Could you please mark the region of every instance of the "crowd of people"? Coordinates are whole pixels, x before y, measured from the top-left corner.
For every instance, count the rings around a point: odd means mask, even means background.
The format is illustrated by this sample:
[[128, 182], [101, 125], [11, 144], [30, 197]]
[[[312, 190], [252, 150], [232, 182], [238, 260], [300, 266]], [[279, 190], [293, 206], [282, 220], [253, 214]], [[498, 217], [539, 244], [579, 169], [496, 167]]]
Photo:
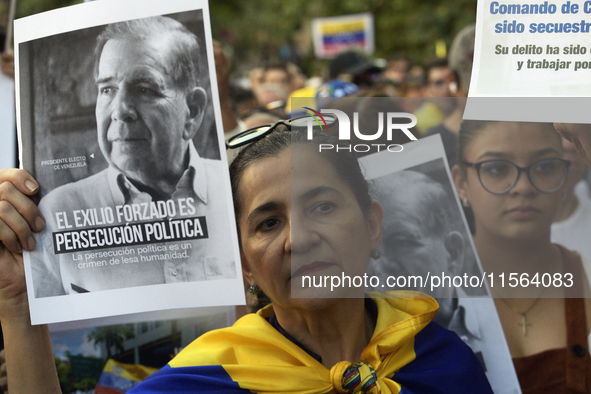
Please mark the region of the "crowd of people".
[[[591, 363], [588, 340], [591, 322], [587, 229], [591, 228], [591, 196], [586, 181], [587, 166], [591, 165], [591, 129], [586, 125], [461, 121], [469, 86], [474, 44], [474, 25], [459, 32], [446, 59], [436, 59], [424, 66], [414, 66], [402, 55], [392, 56], [383, 68], [355, 50], [338, 55], [331, 63], [325, 78], [307, 78], [295, 64], [272, 64], [249, 71], [247, 84], [232, 76], [230, 64], [219, 43], [214, 49], [225, 138], [242, 137], [242, 149], [229, 150], [230, 172], [243, 269], [249, 292], [256, 297], [263, 291], [271, 303], [253, 314], [247, 314], [231, 327], [205, 334], [132, 392], [292, 392], [321, 393], [342, 392], [387, 393], [484, 393], [493, 392], [475, 355], [457, 336], [433, 321], [439, 305], [432, 299], [408, 291], [393, 298], [364, 298], [363, 288], [356, 297], [326, 298], [313, 292], [300, 299], [292, 297], [291, 282], [308, 273], [364, 273], [371, 258], [378, 259], [385, 205], [372, 199], [354, 154], [318, 153], [318, 143], [339, 143], [333, 136], [318, 133], [312, 141], [280, 119], [302, 115], [299, 107], [355, 109], [347, 98], [371, 97], [396, 98], [391, 107], [417, 116], [417, 136], [441, 135], [460, 200], [473, 219], [473, 239], [485, 271], [540, 273], [573, 273], [581, 291], [573, 296], [557, 288], [547, 294], [492, 291], [523, 393], [591, 393]], [[21, 251], [35, 249], [33, 233], [43, 229], [46, 220], [29, 197], [39, 191], [39, 183], [23, 170], [7, 169], [0, 171], [0, 317], [4, 332], [10, 393], [55, 393], [59, 391], [47, 326], [31, 326]], [[131, 38], [107, 38], [105, 48], [141, 52], [141, 46], [129, 45]], [[421, 175], [398, 180], [394, 189], [427, 183], [435, 195], [442, 193]], [[455, 232], [447, 229], [441, 248], [454, 255]], [[109, 116], [111, 122], [132, 122], [139, 112]], [[251, 140], [249, 129], [272, 124]], [[191, 82], [179, 105], [184, 105], [196, 82]], [[178, 86], [164, 77], [163, 87], [173, 90]], [[294, 166], [291, 156], [297, 153], [302, 159]], [[179, 111], [175, 112], [194, 117], [195, 111]]]
[[268, 122], [296, 115], [302, 105], [318, 109], [325, 107], [344, 97], [384, 97], [399, 98], [403, 109], [418, 116], [416, 128], [422, 135], [454, 114], [454, 121], [448, 120], [450, 132], [457, 134], [462, 111], [454, 112], [458, 106], [454, 100], [440, 100], [441, 98], [466, 97], [468, 91], [473, 53], [474, 26], [470, 26], [460, 33], [456, 44], [450, 48], [449, 58], [435, 58], [424, 64], [413, 64], [402, 54], [392, 55], [384, 65], [356, 50], [350, 50], [342, 53], [332, 60], [322, 75], [306, 76], [296, 64], [276, 62], [249, 70], [246, 76], [225, 74], [218, 82], [224, 85], [220, 90], [227, 93], [236, 117], [245, 129], [256, 126], [262, 121]]

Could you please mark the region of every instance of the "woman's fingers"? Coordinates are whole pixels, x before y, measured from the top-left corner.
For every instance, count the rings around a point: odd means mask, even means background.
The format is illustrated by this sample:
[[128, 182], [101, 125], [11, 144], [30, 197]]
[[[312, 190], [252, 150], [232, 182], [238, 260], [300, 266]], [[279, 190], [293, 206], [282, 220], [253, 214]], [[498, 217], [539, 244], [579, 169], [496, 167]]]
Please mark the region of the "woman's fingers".
[[35, 179], [26, 171], [18, 169], [12, 168], [5, 169], [0, 169], [0, 184], [6, 182], [10, 182], [15, 186], [23, 193], [27, 195], [33, 195], [38, 192], [39, 186]]
[[21, 242], [13, 230], [4, 221], [0, 219], [0, 241], [6, 248], [12, 252], [17, 253], [21, 253], [23, 248]]
[[[39, 209], [31, 199], [19, 191], [11, 182], [4, 182], [0, 184], [0, 203], [6, 203], [13, 207], [16, 211], [29, 225], [33, 231], [41, 231], [45, 226], [45, 220]], [[11, 210], [9, 213], [13, 213]]]
[[17, 253], [24, 249], [30, 250], [35, 247], [35, 240], [31, 231], [41, 231], [45, 226], [45, 220], [38, 208], [27, 195], [32, 195], [38, 191], [38, 185], [30, 175], [25, 171], [13, 169], [0, 170], [0, 241], [10, 250]]

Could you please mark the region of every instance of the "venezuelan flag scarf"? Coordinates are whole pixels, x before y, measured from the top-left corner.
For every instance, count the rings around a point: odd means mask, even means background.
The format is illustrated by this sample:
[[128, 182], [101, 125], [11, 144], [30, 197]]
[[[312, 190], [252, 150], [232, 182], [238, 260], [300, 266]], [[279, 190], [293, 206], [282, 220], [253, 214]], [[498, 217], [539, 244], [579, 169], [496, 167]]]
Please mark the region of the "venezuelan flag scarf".
[[112, 359], [109, 359], [106, 364], [94, 390], [93, 394], [124, 394], [131, 388], [136, 386], [151, 374], [157, 372], [157, 369], [148, 367], [143, 365], [133, 364], [127, 364], [118, 362]]
[[[328, 369], [266, 322], [273, 310], [269, 307], [240, 319], [231, 327], [206, 333], [187, 347], [166, 366], [129, 392], [134, 394], [163, 393], [205, 393], [209, 394], [283, 393], [313, 394], [328, 393], [416, 394], [421, 393], [492, 393], [483, 371], [470, 349], [454, 334], [431, 321], [438, 309], [436, 301], [429, 298], [376, 298], [378, 317], [373, 337], [362, 353], [360, 363], [340, 362]], [[398, 292], [398, 296], [417, 297], [414, 292]]]

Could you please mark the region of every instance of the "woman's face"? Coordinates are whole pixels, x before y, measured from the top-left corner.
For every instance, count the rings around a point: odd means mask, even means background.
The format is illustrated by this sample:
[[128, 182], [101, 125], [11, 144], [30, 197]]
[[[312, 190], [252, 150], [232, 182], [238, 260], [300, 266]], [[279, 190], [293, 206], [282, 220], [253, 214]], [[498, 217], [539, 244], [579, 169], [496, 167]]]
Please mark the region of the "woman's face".
[[[476, 226], [476, 237], [490, 235], [510, 239], [533, 239], [543, 236], [549, 236], [550, 226], [556, 214], [559, 203], [563, 195], [563, 188], [551, 193], [541, 193], [533, 186], [525, 172], [521, 173], [517, 182], [509, 192], [499, 195], [493, 194], [484, 189], [479, 180], [476, 169], [466, 168], [465, 173], [455, 166], [453, 174], [460, 198], [467, 199], [474, 213]], [[478, 131], [466, 148], [464, 160], [473, 163], [495, 159], [508, 160], [520, 167], [526, 167], [541, 159], [562, 158], [561, 140], [555, 131], [545, 125], [530, 123], [499, 122], [490, 124]]]
[[[381, 228], [381, 207], [375, 202], [369, 213], [363, 213], [349, 186], [335, 174], [329, 162], [309, 147], [296, 146], [297, 159], [292, 157], [292, 149], [285, 150], [279, 156], [257, 160], [247, 168], [239, 185], [238, 192], [242, 198], [241, 215], [238, 219], [241, 237], [241, 250], [244, 274], [250, 284], [256, 283], [271, 299], [276, 307], [290, 308], [317, 308], [334, 301], [321, 298], [338, 296], [340, 290], [330, 291], [330, 280], [327, 288], [301, 289], [302, 276], [320, 276], [363, 275], [366, 269], [371, 250], [378, 247]], [[292, 295], [292, 281], [296, 292]]]

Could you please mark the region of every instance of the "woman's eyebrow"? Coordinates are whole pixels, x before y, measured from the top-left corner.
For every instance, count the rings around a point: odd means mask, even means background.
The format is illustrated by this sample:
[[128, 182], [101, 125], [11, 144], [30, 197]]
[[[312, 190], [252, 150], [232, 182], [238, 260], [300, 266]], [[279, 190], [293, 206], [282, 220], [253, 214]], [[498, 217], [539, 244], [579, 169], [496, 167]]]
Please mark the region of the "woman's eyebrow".
[[536, 151], [532, 153], [532, 157], [538, 157], [553, 153], [560, 155], [562, 153], [551, 147], [543, 149]]
[[265, 214], [269, 212], [280, 210], [284, 208], [285, 204], [278, 202], [272, 201], [263, 204], [259, 206], [252, 211], [247, 218], [247, 222], [250, 222], [254, 217]]
[[342, 194], [339, 190], [329, 186], [323, 185], [316, 187], [309, 190], [298, 197], [298, 200], [303, 201], [309, 200], [314, 198], [318, 196], [319, 195], [326, 193], [336, 193], [340, 195], [342, 195]]
[[480, 161], [480, 159], [487, 157], [495, 158], [504, 159], [508, 158], [510, 156], [508, 153], [500, 151], [499, 152], [493, 151], [487, 151], [482, 154], [478, 157], [476, 161]]
[[[503, 159], [507, 159], [512, 157], [514, 154], [505, 152], [500, 151], [489, 151], [485, 152], [478, 157], [476, 161], [480, 161], [481, 158], [487, 157]], [[560, 152], [553, 148], [549, 147], [548, 148], [544, 148], [533, 152], [528, 155], [532, 158], [536, 158], [549, 154], [560, 154]]]

